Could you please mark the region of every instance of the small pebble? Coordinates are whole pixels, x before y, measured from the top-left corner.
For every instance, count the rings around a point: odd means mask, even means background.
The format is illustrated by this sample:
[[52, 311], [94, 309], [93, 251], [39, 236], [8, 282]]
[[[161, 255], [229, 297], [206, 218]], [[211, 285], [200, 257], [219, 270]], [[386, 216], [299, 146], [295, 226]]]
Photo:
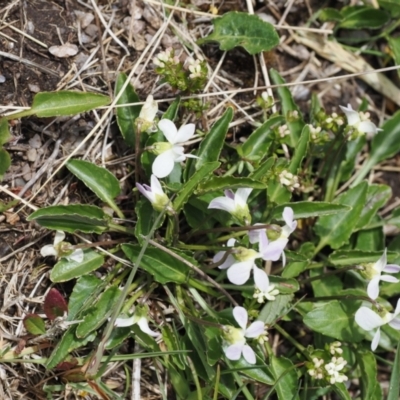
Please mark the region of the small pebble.
[[27, 151], [27, 157], [28, 161], [33, 162], [35, 162], [37, 158], [37, 152], [35, 148], [32, 148]]
[[0, 83], [4, 83], [6, 80], [5, 76], [4, 76], [0, 74]]

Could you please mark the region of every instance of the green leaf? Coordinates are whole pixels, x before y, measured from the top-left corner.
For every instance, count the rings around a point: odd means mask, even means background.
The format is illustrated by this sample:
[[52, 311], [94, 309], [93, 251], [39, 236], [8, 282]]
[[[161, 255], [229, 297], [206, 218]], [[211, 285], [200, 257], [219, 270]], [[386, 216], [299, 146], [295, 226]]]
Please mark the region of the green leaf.
[[342, 14], [336, 9], [330, 8], [325, 8], [321, 10], [318, 15], [318, 18], [323, 22], [331, 21], [340, 22], [343, 18]]
[[400, 4], [399, 0], [378, 0], [378, 4], [383, 8], [389, 11], [392, 17], [392, 18], [396, 18], [400, 17]]
[[[164, 284], [171, 282], [181, 284], [187, 281], [189, 273], [189, 266], [158, 248], [148, 248], [141, 261], [139, 267], [152, 275], [157, 282]], [[136, 245], [125, 244], [121, 246], [125, 254], [131, 262], [135, 263], [138, 256], [141, 250], [141, 247]], [[182, 253], [174, 250], [177, 254], [186, 259], [189, 258]], [[197, 262], [193, 259], [189, 260], [196, 266]]]
[[[383, 251], [378, 251], [370, 252], [358, 250], [338, 250], [329, 255], [329, 262], [336, 266], [359, 265], [369, 263], [375, 263], [382, 255]], [[398, 253], [394, 252], [388, 252], [387, 254], [388, 262], [394, 262], [399, 255]]]
[[180, 102], [180, 98], [178, 95], [173, 102], [170, 105], [164, 114], [163, 113], [162, 119], [168, 119], [172, 121], [174, 121], [176, 118], [178, 113]]
[[82, 262], [71, 261], [66, 259], [61, 259], [53, 268], [50, 274], [50, 278], [54, 283], [59, 282], [64, 282], [79, 277], [97, 269], [104, 264], [104, 258], [102, 255], [91, 249], [84, 249], [84, 258]]
[[[396, 65], [400, 65], [400, 36], [396, 37], [389, 36], [388, 38], [388, 42], [390, 47], [392, 51], [393, 57]], [[396, 70], [399, 75], [400, 77], [400, 70]], [[399, 11], [400, 9], [400, 2], [399, 4]]]
[[9, 127], [7, 119], [3, 118], [0, 118], [0, 145], [3, 145], [8, 142], [11, 137], [9, 130]]
[[[139, 115], [142, 107], [141, 105], [132, 105], [130, 106], [116, 107], [116, 120], [122, 135], [126, 143], [133, 148], [135, 147], [136, 126], [135, 122]], [[139, 96], [136, 93], [133, 86], [129, 83], [115, 105], [118, 105], [136, 103], [140, 102]], [[117, 77], [115, 88], [115, 94], [120, 92], [127, 79], [126, 74], [120, 73]]]
[[249, 176], [249, 178], [256, 180], [263, 181], [263, 182], [267, 181], [266, 178], [267, 174], [268, 174], [275, 163], [277, 159], [273, 156], [262, 162], [259, 167], [254, 170]]
[[[139, 243], [143, 243], [143, 236], [147, 236], [153, 228], [155, 221], [157, 220], [158, 214], [153, 208], [150, 202], [146, 199], [140, 199], [136, 204], [135, 210], [137, 218], [137, 222], [135, 226], [135, 235]], [[155, 229], [157, 229], [163, 224], [164, 218], [162, 218], [159, 222]]]
[[368, 187], [365, 205], [362, 211], [358, 221], [355, 227], [355, 230], [359, 230], [368, 225], [371, 221], [377, 214], [379, 209], [385, 205], [390, 199], [392, 195], [392, 191], [389, 186], [385, 185], [372, 184], [368, 186]]
[[240, 373], [249, 377], [257, 382], [263, 383], [267, 385], [274, 385], [274, 379], [271, 371], [269, 367], [264, 363], [263, 358], [257, 357], [257, 365], [248, 364], [242, 356], [238, 361], [230, 361], [226, 360], [227, 364], [230, 368], [230, 369], [234, 369], [240, 371]]
[[67, 168], [103, 201], [109, 205], [113, 210], [118, 209], [113, 199], [120, 194], [120, 187], [119, 182], [114, 175], [105, 168], [96, 165], [90, 162], [74, 159], [76, 160], [69, 160], [67, 164]]
[[210, 179], [200, 184], [194, 194], [203, 194], [212, 191], [222, 190], [229, 189], [243, 188], [266, 189], [266, 184], [262, 183], [249, 178], [239, 177], [240, 178], [229, 176], [212, 176]]
[[381, 388], [379, 383], [377, 367], [376, 359], [373, 353], [369, 351], [363, 350], [357, 350], [356, 355], [358, 364], [360, 368], [361, 374], [360, 384], [361, 386], [362, 399], [366, 400], [370, 400], [381, 399], [382, 395]]
[[281, 116], [274, 116], [266, 121], [251, 134], [241, 147], [241, 152], [244, 158], [251, 159], [255, 157], [260, 158], [264, 156], [268, 151], [270, 146], [273, 141], [274, 137], [273, 133], [273, 129], [282, 124], [286, 120]]
[[389, 390], [387, 400], [398, 400], [399, 398], [400, 376], [400, 341], [397, 345], [397, 349], [392, 371], [389, 386]]
[[313, 309], [305, 315], [303, 322], [311, 329], [315, 331], [338, 340], [354, 343], [355, 342], [359, 342], [364, 338], [364, 334], [361, 333], [355, 321], [355, 313], [360, 308], [361, 302], [359, 301], [339, 300], [333, 300], [328, 303], [319, 304], [315, 305]]
[[121, 292], [119, 288], [115, 286], [110, 286], [101, 296], [95, 305], [86, 312], [82, 322], [78, 326], [76, 331], [76, 335], [79, 339], [87, 336], [87, 335], [95, 330], [101, 326], [108, 318], [113, 310], [113, 308], [117, 303], [118, 299], [121, 294]]
[[343, 212], [351, 210], [351, 207], [341, 204], [337, 204], [325, 202], [311, 201], [302, 201], [295, 203], [288, 203], [277, 206], [273, 209], [272, 218], [278, 221], [283, 221], [282, 213], [285, 207], [291, 207], [294, 212], [294, 218], [298, 219], [316, 217], [327, 215], [337, 214]]
[[298, 291], [300, 287], [299, 283], [296, 279], [286, 278], [278, 276], [269, 275], [270, 280], [271, 284], [274, 284], [279, 291], [280, 294], [290, 294]]
[[250, 55], [270, 50], [279, 44], [279, 37], [274, 28], [271, 24], [261, 20], [258, 16], [240, 12], [227, 12], [221, 18], [213, 19], [214, 30], [210, 35], [197, 41], [199, 45], [213, 41], [219, 42], [221, 50], [226, 51], [238, 46], [242, 46]]
[[106, 230], [108, 225], [109, 217], [103, 210], [96, 206], [82, 205], [72, 205], [64, 206], [60, 205], [58, 206], [50, 206], [36, 211], [27, 218], [28, 221], [35, 220], [42, 226], [50, 229], [59, 230], [72, 233], [79, 230], [79, 231], [87, 233], [96, 233], [100, 234]]
[[99, 279], [92, 275], [86, 275], [79, 278], [76, 283], [70, 296], [68, 306], [69, 308], [67, 321], [73, 321], [86, 303], [91, 302], [91, 298], [97, 289], [101, 287], [103, 282]]
[[51, 370], [68, 356], [69, 353], [78, 348], [83, 347], [88, 343], [93, 341], [96, 337], [95, 333], [84, 338], [77, 338], [75, 335], [75, 326], [66, 331], [60, 340], [56, 342], [56, 346], [53, 351], [46, 364], [46, 369]]
[[390, 119], [386, 121], [382, 127], [382, 131], [377, 133], [372, 140], [371, 144], [371, 148], [368, 159], [363, 165], [356, 178], [352, 186], [357, 186], [374, 166], [380, 162], [392, 157], [400, 151], [400, 111], [397, 111]]
[[24, 317], [23, 322], [25, 329], [30, 333], [34, 335], [42, 335], [46, 333], [45, 323], [44, 321], [39, 315], [35, 314], [29, 314]]
[[354, 29], [376, 29], [380, 28], [388, 22], [389, 22], [390, 18], [387, 12], [377, 9], [371, 7], [359, 6], [350, 6], [342, 9], [341, 12], [343, 18], [338, 26], [339, 28]]
[[229, 106], [222, 116], [212, 127], [210, 131], [202, 141], [200, 144], [197, 154], [199, 158], [196, 162], [195, 166], [197, 171], [201, 169], [204, 164], [218, 161], [223, 145], [225, 141], [225, 137], [228, 131], [229, 125], [233, 117], [233, 109]]
[[344, 211], [338, 214], [320, 217], [319, 220], [315, 226], [315, 232], [321, 239], [316, 251], [322, 249], [325, 245], [329, 245], [334, 249], [336, 249], [347, 243], [358, 221], [358, 219], [365, 205], [368, 186], [367, 182], [363, 182], [354, 188], [349, 190], [337, 197], [334, 201], [334, 203], [340, 204], [352, 207], [349, 211]]
[[27, 116], [34, 115], [41, 118], [72, 115], [86, 112], [99, 107], [105, 106], [111, 102], [111, 99], [107, 96], [99, 94], [73, 91], [60, 91], [58, 92], [40, 92], [34, 96], [32, 107], [28, 110], [21, 111], [20, 113], [14, 114], [4, 118], [11, 119], [15, 119]]
[[[354, 140], [347, 142], [343, 150], [344, 154], [344, 158], [340, 165], [338, 173], [340, 177], [340, 182], [344, 182], [350, 179], [353, 174], [355, 170], [355, 165], [359, 160], [359, 154], [362, 149], [365, 145], [366, 141], [365, 135], [359, 137]], [[341, 157], [341, 153], [339, 153], [339, 158]]]
[[[290, 140], [291, 146], [295, 148], [299, 139], [305, 124], [300, 111], [288, 87], [281, 86], [277, 88], [278, 93], [281, 103], [282, 108], [282, 112], [286, 119], [286, 123], [291, 133], [290, 136]], [[275, 69], [270, 69], [271, 78], [274, 84], [279, 85], [286, 83], [285, 81]], [[297, 114], [297, 118], [295, 118], [293, 114]]]
[[9, 154], [4, 148], [0, 148], [0, 180], [2, 180], [3, 176], [11, 164], [11, 158]]
[[289, 170], [292, 174], [297, 175], [301, 166], [301, 164], [304, 158], [308, 153], [309, 144], [310, 130], [309, 126], [305, 125], [302, 130], [299, 140], [295, 148], [294, 154], [290, 162], [289, 166]]
[[189, 198], [194, 192], [199, 183], [203, 181], [203, 179], [208, 178], [212, 172], [220, 166], [220, 162], [210, 162], [202, 165], [202, 167], [194, 173], [192, 177], [186, 182], [182, 188], [178, 193], [177, 196], [173, 202], [173, 208], [176, 212], [180, 211]]
[[293, 295], [278, 295], [274, 301], [270, 301], [266, 303], [262, 309], [259, 314], [258, 319], [262, 321], [267, 325], [270, 325], [275, 322], [279, 318], [286, 314], [290, 308], [290, 304], [293, 298]]
[[[335, 392], [340, 398], [342, 400], [352, 400], [348, 391], [344, 383], [336, 383], [333, 387], [333, 388]], [[378, 400], [377, 398], [376, 400]]]
[[[383, 230], [381, 226], [375, 228], [369, 229], [364, 229], [355, 233], [356, 240], [353, 247], [355, 250], [370, 251], [377, 251], [382, 250], [385, 246], [385, 236]], [[380, 220], [380, 216], [375, 216], [374, 220], [376, 219]], [[350, 240], [352, 243], [352, 238]]]
[[273, 374], [276, 380], [274, 387], [277, 393], [279, 400], [299, 400], [298, 391], [298, 382], [297, 375], [295, 367], [292, 362], [288, 359], [283, 357], [276, 357], [272, 354], [270, 367]]

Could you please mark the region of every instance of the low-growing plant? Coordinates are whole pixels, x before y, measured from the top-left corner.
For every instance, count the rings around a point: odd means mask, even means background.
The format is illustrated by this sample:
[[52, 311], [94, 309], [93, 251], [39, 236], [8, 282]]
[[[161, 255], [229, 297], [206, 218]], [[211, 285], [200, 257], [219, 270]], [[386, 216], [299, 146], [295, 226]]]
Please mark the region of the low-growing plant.
[[[339, 399], [348, 399], [357, 380], [362, 399], [380, 399], [385, 397], [378, 378], [378, 362], [394, 366], [388, 399], [399, 398], [399, 354], [393, 362], [375, 354], [394, 353], [400, 338], [399, 266], [400, 250], [398, 236], [389, 242], [382, 230], [386, 224], [399, 225], [399, 210], [384, 218], [378, 212], [387, 205], [393, 193], [388, 185], [371, 183], [364, 179], [376, 164], [393, 156], [400, 147], [400, 113], [396, 113], [379, 128], [372, 122], [368, 113], [340, 104], [341, 114], [324, 111], [315, 96], [307, 117], [303, 115], [278, 71], [270, 70], [273, 83], [280, 86], [278, 92], [280, 111], [273, 114], [271, 99], [263, 93], [258, 100], [265, 117], [242, 144], [227, 144], [226, 139], [234, 112], [229, 106], [207, 132], [201, 132], [197, 123], [182, 124], [178, 117], [179, 96], [161, 116], [151, 95], [143, 106], [119, 106], [116, 116], [123, 137], [136, 153], [134, 216], [127, 217], [117, 199], [120, 192], [119, 182], [111, 172], [90, 162], [76, 159], [69, 160], [66, 167], [99, 198], [98, 204], [57, 205], [36, 210], [28, 219], [56, 232], [54, 243], [42, 247], [41, 256], [57, 258], [49, 278], [55, 283], [77, 280], [68, 301], [68, 313], [62, 320], [66, 329], [44, 363], [48, 369], [58, 368], [79, 373], [79, 378], [104, 397], [119, 398], [101, 379], [108, 361], [144, 357], [153, 358], [156, 370], [165, 372], [177, 399], [247, 398], [316, 399], [333, 392]], [[170, 52], [156, 56], [157, 69], [171, 85], [181, 90], [188, 90], [190, 77]], [[80, 246], [67, 243], [63, 232], [92, 234], [117, 233], [118, 237], [106, 253], [97, 240]], [[45, 334], [44, 323], [36, 316], [28, 316], [25, 325], [31, 333]], [[118, 355], [118, 349], [128, 338], [134, 338], [141, 353]], [[126, 104], [139, 102], [134, 88], [128, 84], [121, 98]], [[106, 257], [117, 261], [98, 277], [93, 272], [104, 266]], [[369, 151], [362, 167], [356, 170], [357, 158], [367, 146]], [[73, 351], [87, 347], [91, 342], [92, 349], [86, 357], [72, 355]], [[118, 92], [126, 82], [126, 76], [120, 75], [115, 86]], [[221, 28], [216, 22], [217, 30], [208, 40], [217, 40]], [[201, 61], [191, 71], [204, 73]], [[167, 390], [159, 379], [163, 398], [167, 398]], [[192, 145], [192, 139], [200, 139], [200, 145]], [[33, 332], [30, 325], [41, 326]]]

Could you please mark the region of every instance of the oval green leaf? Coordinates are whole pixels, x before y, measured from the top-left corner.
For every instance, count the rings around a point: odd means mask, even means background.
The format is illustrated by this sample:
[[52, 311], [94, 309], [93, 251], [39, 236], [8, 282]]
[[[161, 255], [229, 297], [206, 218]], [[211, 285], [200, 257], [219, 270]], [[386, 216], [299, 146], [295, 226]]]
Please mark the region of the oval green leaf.
[[36, 314], [30, 314], [26, 315], [23, 321], [24, 326], [26, 330], [30, 333], [34, 335], [42, 335], [46, 332], [44, 320], [38, 315]]
[[299, 383], [297, 377], [297, 373], [295, 367], [292, 362], [288, 359], [283, 357], [276, 357], [273, 355], [271, 359], [270, 367], [275, 379], [275, 384], [274, 386], [278, 396], [278, 400], [298, 400], [299, 398], [298, 393], [298, 387]]
[[272, 214], [272, 218], [278, 221], [283, 221], [282, 213], [285, 207], [291, 207], [294, 212], [294, 218], [297, 219], [309, 218], [335, 214], [345, 211], [349, 211], [351, 207], [346, 205], [340, 204], [336, 204], [327, 202], [309, 201], [300, 201], [302, 202], [281, 204], [281, 205], [275, 207]]
[[120, 194], [120, 187], [119, 182], [115, 176], [105, 168], [96, 165], [90, 162], [74, 159], [76, 160], [69, 160], [66, 167], [78, 178], [83, 181], [85, 185], [95, 193], [100, 199], [108, 204], [111, 208], [115, 209], [116, 205], [113, 199]]
[[308, 313], [305, 316], [303, 321], [310, 329], [336, 339], [351, 343], [360, 342], [364, 337], [355, 321], [355, 314], [361, 305], [361, 301], [340, 300], [342, 301], [334, 300], [328, 303], [318, 304]]
[[344, 17], [338, 26], [339, 28], [354, 29], [376, 29], [380, 28], [388, 22], [389, 22], [390, 18], [389, 14], [387, 12], [372, 7], [358, 6], [350, 6], [342, 9], [340, 14]]
[[50, 206], [36, 211], [27, 218], [28, 221], [35, 220], [42, 226], [50, 229], [59, 230], [71, 233], [78, 231], [89, 233], [103, 233], [107, 228], [110, 217], [101, 209], [99, 207], [86, 205], [69, 205], [67, 206], [59, 205], [57, 206]]
[[[190, 270], [188, 265], [159, 249], [155, 248], [148, 248], [141, 261], [139, 267], [152, 275], [156, 281], [162, 284], [170, 282], [181, 284], [187, 281], [189, 272]], [[134, 263], [135, 263], [142, 247], [128, 244], [122, 245], [122, 249], [127, 257]], [[193, 258], [189, 261], [196, 265], [198, 264]], [[180, 256], [186, 258], [188, 257], [179, 252]]]
[[61, 259], [53, 268], [50, 274], [50, 278], [52, 282], [64, 282], [79, 277], [88, 273], [95, 270], [104, 264], [104, 258], [102, 255], [91, 249], [84, 249], [84, 258], [82, 262], [71, 261], [66, 259]]
[[198, 45], [213, 41], [220, 43], [220, 49], [226, 51], [238, 46], [243, 47], [250, 55], [270, 50], [279, 44], [279, 37], [274, 27], [269, 23], [262, 20], [257, 16], [241, 12], [227, 12], [221, 18], [213, 19], [214, 30], [210, 35], [197, 41]]
[[72, 292], [69, 298], [69, 302], [68, 307], [69, 308], [67, 320], [71, 321], [75, 319], [81, 309], [91, 298], [102, 285], [104, 282], [92, 275], [86, 275], [79, 278], [76, 283]]
[[273, 129], [284, 122], [286, 120], [281, 116], [274, 116], [266, 121], [251, 134], [242, 146], [242, 153], [244, 158], [258, 157], [262, 157], [267, 153], [270, 146], [273, 141]]
[[73, 91], [60, 91], [58, 92], [42, 92], [35, 95], [33, 101], [32, 107], [28, 110], [26, 110], [8, 117], [6, 119], [14, 119], [32, 115], [43, 118], [59, 116], [65, 116], [77, 114], [89, 111], [98, 107], [105, 106], [111, 102], [111, 99], [107, 96], [99, 94]]
[[196, 155], [200, 158], [195, 163], [196, 170], [200, 170], [203, 165], [207, 163], [214, 162], [219, 160], [220, 153], [224, 144], [226, 135], [228, 131], [229, 125], [233, 117], [233, 109], [229, 107], [222, 116], [212, 127], [210, 131], [202, 141], [200, 144], [199, 149]]
[[101, 296], [96, 304], [88, 310], [83, 318], [83, 322], [78, 325], [76, 332], [76, 337], [81, 338], [86, 337], [87, 335], [95, 330], [101, 326], [107, 319], [109, 317], [121, 294], [121, 292], [119, 288], [115, 286], [110, 286]]
[[330, 245], [333, 249], [337, 249], [348, 241], [358, 221], [360, 215], [365, 205], [368, 186], [367, 182], [362, 182], [362, 183], [344, 193], [335, 199], [334, 203], [348, 206], [352, 209], [337, 214], [320, 217], [315, 227], [315, 231], [321, 240], [318, 246], [318, 250], [322, 249], [325, 245]]

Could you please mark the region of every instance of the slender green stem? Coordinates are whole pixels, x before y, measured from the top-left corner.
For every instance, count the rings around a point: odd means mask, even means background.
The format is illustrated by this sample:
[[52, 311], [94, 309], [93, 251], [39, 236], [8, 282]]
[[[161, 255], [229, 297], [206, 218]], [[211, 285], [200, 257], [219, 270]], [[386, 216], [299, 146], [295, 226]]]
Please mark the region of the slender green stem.
[[276, 324], [272, 327], [276, 330], [285, 338], [290, 342], [304, 355], [306, 348], [298, 342], [290, 335], [280, 326], [277, 324]]

